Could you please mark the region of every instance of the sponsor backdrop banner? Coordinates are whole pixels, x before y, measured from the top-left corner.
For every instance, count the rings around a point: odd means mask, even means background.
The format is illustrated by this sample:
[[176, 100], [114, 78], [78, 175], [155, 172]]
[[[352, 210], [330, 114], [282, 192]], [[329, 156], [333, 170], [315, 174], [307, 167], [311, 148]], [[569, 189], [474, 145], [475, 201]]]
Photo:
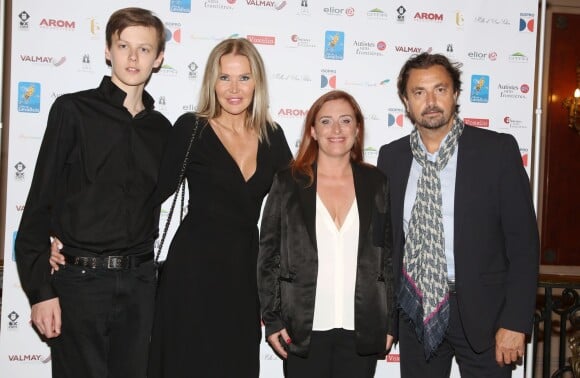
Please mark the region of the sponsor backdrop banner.
[[[147, 0], [123, 2], [108, 0], [78, 3], [70, 0], [44, 2], [21, 0], [13, 5], [12, 24], [8, 174], [3, 296], [0, 336], [0, 375], [8, 377], [35, 377], [50, 376], [50, 350], [37, 336], [29, 324], [30, 308], [21, 289], [14, 261], [13, 244], [32, 177], [36, 159], [51, 104], [61, 94], [96, 87], [104, 74], [110, 73], [104, 59], [105, 27], [109, 15], [118, 8], [132, 5], [153, 9], [164, 22], [167, 30], [167, 50], [162, 69], [152, 77], [147, 89], [156, 100], [156, 107], [173, 122], [182, 113], [194, 110], [207, 56], [214, 45], [226, 37], [246, 37], [256, 45], [265, 60], [271, 96], [271, 114], [283, 128], [292, 150], [296, 151], [303, 120], [310, 104], [324, 92], [336, 88], [348, 91], [360, 102], [367, 120], [365, 159], [374, 165], [381, 145], [410, 133], [412, 126], [396, 93], [396, 79], [400, 67], [410, 55], [426, 51], [442, 53], [463, 64], [463, 90], [460, 97], [461, 115], [470, 125], [513, 134], [519, 142], [523, 163], [529, 171], [532, 134], [537, 5], [536, 0], [426, 2], [418, 0], [392, 1], [326, 1], [304, 0], [274, 1], [246, 0]], [[260, 354], [262, 377], [282, 377], [281, 362], [264, 343]], [[379, 361], [377, 377], [398, 376], [398, 352], [395, 348], [386, 361]], [[524, 375], [521, 367], [514, 376]], [[455, 366], [453, 376], [460, 376]]]

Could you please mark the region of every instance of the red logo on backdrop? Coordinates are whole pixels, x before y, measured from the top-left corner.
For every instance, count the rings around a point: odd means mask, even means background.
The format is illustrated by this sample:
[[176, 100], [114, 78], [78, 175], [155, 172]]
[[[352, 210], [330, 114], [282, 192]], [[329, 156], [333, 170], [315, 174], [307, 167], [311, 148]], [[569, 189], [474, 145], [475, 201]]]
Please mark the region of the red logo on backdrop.
[[528, 153], [524, 153], [523, 155], [522, 153], [522, 162], [524, 167], [527, 167], [528, 165]]
[[520, 88], [521, 92], [524, 93], [528, 93], [530, 88], [529, 87], [527, 84], [522, 84]]
[[386, 361], [388, 362], [399, 363], [400, 361], [400, 354], [395, 354], [391, 353], [387, 355]]
[[464, 118], [464, 123], [469, 126], [478, 127], [489, 127], [489, 119], [469, 118]]
[[247, 35], [247, 39], [254, 44], [273, 45], [275, 45], [275, 37], [273, 36], [267, 36], [251, 35]]
[[385, 50], [387, 46], [385, 42], [383, 41], [379, 41], [377, 44], [377, 49], [381, 51]]
[[345, 13], [348, 16], [354, 16], [355, 12], [355, 9], [352, 7], [348, 7], [350, 8], [346, 8]]

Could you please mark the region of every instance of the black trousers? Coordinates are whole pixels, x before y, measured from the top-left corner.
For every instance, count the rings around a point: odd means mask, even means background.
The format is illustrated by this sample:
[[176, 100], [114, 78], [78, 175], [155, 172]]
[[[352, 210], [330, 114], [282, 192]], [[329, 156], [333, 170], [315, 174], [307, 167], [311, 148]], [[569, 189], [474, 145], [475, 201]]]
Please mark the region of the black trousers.
[[307, 358], [303, 358], [289, 353], [287, 359], [284, 364], [286, 378], [370, 378], [374, 377], [377, 363], [377, 355], [363, 356], [357, 354], [356, 347], [355, 332], [342, 329], [333, 329], [328, 331], [316, 331], [312, 332], [309, 354]]
[[512, 366], [500, 367], [495, 360], [495, 345], [481, 353], [477, 353], [472, 350], [466, 338], [459, 315], [456, 295], [450, 295], [450, 315], [448, 332], [444, 340], [436, 351], [434, 356], [427, 361], [425, 357], [423, 345], [419, 342], [408, 317], [401, 310], [399, 320], [399, 342], [401, 378], [449, 378], [453, 359], [454, 355], [459, 367], [461, 378], [511, 378]]
[[144, 378], [146, 374], [150, 334], [153, 317], [156, 280], [153, 260], [127, 270], [118, 271], [113, 270], [85, 268], [69, 264], [63, 267], [54, 275], [53, 284], [58, 295], [62, 312], [62, 328], [60, 337], [49, 340], [52, 356], [52, 378]]

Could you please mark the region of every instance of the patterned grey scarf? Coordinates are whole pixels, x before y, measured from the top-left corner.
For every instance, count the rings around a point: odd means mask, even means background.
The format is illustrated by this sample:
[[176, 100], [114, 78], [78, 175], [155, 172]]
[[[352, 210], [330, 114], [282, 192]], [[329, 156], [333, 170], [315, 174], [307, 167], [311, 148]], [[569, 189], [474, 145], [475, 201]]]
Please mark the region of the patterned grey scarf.
[[453, 125], [446, 140], [442, 144], [435, 162], [429, 161], [419, 142], [420, 137], [416, 127], [410, 135], [411, 150], [415, 159], [422, 167], [422, 173], [417, 183], [417, 191], [405, 243], [401, 289], [399, 293], [399, 302], [401, 307], [413, 322], [418, 338], [424, 345], [425, 356], [428, 360], [444, 338], [448, 326], [449, 314], [447, 271], [444, 247], [444, 237], [442, 217], [442, 199], [439, 173], [447, 164], [455, 149], [465, 124], [456, 116]]

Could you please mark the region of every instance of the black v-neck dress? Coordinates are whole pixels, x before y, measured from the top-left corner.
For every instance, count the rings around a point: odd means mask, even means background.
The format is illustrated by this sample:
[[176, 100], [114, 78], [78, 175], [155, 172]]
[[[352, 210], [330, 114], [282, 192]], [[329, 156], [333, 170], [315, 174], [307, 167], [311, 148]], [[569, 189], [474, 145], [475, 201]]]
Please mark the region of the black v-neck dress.
[[[259, 240], [257, 224], [263, 200], [271, 186], [274, 174], [289, 164], [291, 155], [281, 127], [268, 132], [269, 145], [264, 139], [259, 145], [257, 155], [257, 169], [246, 182], [236, 163], [223, 145], [206, 119], [199, 118], [198, 136], [193, 145], [186, 173], [190, 197], [188, 212], [171, 243], [157, 295], [148, 377], [178, 378], [183, 377], [221, 378], [230, 377], [258, 378], [259, 372], [259, 348], [261, 332], [256, 276], [256, 266]], [[159, 178], [159, 198], [164, 199], [175, 190], [179, 173], [196, 118], [193, 114], [184, 114], [176, 123], [169, 139]], [[174, 221], [178, 221], [180, 211], [176, 210]]]

